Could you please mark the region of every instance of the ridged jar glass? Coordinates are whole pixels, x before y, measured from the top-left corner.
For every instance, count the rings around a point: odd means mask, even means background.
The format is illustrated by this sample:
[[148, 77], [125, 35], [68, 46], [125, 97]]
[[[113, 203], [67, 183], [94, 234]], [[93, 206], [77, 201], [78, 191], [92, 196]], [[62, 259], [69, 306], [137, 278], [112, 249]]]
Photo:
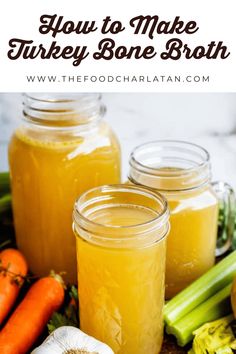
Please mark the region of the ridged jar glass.
[[136, 186], [120, 185], [98, 187], [86, 192], [76, 202], [74, 210], [74, 230], [77, 242], [80, 326], [82, 330], [108, 344], [116, 354], [156, 354], [160, 351], [163, 337], [163, 316], [165, 273], [166, 241], [169, 228], [169, 213], [166, 200], [160, 195]]

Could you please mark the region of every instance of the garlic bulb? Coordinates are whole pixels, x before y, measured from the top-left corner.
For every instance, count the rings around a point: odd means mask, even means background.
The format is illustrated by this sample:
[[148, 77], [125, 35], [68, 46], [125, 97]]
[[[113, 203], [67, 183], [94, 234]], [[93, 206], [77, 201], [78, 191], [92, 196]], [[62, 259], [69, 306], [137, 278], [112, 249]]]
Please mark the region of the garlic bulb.
[[31, 354], [114, 354], [114, 352], [105, 344], [86, 334], [80, 330], [74, 327], [70, 326], [64, 326], [59, 328], [52, 332], [42, 344], [31, 352]]

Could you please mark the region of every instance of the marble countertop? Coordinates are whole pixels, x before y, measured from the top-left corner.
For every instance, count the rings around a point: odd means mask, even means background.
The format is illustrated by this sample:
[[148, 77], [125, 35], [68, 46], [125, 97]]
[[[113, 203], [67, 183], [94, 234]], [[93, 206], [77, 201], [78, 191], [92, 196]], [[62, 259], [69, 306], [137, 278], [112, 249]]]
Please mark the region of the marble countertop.
[[[170, 93], [130, 93], [126, 94], [112, 93], [102, 95], [107, 108], [106, 118], [109, 122], [117, 134], [120, 140], [122, 148], [123, 168], [123, 177], [126, 177], [128, 169], [128, 158], [131, 150], [136, 146], [144, 142], [151, 141], [157, 139], [176, 139], [187, 140], [200, 144], [210, 152], [212, 161], [213, 180], [223, 180], [229, 183], [236, 189], [236, 94], [204, 94], [180, 93], [176, 94]], [[20, 120], [21, 104], [21, 98], [19, 94], [0, 94], [0, 171], [8, 169], [7, 158], [7, 145], [13, 131]]]

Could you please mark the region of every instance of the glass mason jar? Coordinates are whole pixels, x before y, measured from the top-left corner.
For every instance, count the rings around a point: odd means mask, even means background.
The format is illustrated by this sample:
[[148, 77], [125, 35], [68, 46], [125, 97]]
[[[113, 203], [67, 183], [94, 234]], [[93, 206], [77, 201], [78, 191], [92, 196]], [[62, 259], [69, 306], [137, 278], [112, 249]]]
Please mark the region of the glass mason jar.
[[77, 241], [77, 250], [80, 317], [80, 326], [82, 330], [108, 344], [116, 354], [145, 354], [157, 354], [161, 348], [163, 333], [164, 280], [165, 272], [166, 238], [169, 228], [169, 214], [166, 200], [160, 195], [136, 186], [122, 185], [112, 185], [99, 187], [88, 191], [79, 198], [74, 207], [74, 230]]
[[[221, 254], [230, 248], [233, 231], [232, 223], [233, 219], [232, 214], [234, 199], [234, 194], [230, 187], [223, 182], [211, 184], [211, 169], [209, 153], [201, 147], [190, 143], [178, 141], [157, 141], [142, 145], [133, 150], [130, 159], [130, 166], [129, 181], [137, 185], [145, 186], [162, 193], [168, 201], [171, 215], [170, 216], [171, 230], [168, 238], [167, 247], [166, 286], [166, 298], [170, 298], [212, 267], [215, 261], [215, 253]], [[227, 222], [227, 235], [218, 238], [218, 246], [216, 251], [219, 200], [227, 206], [230, 210]]]
[[75, 199], [86, 190], [105, 183], [120, 183], [120, 148], [116, 137], [108, 125], [102, 119], [105, 109], [98, 94], [73, 94], [51, 93], [49, 94], [27, 94], [23, 96], [23, 108], [22, 125], [15, 131], [9, 146], [9, 158], [11, 182], [13, 199], [13, 207], [17, 244], [26, 257], [32, 272], [40, 276], [47, 275], [51, 269], [66, 272], [65, 277], [66, 281], [73, 283], [77, 281], [76, 270], [76, 256], [75, 241], [71, 225], [71, 217]]

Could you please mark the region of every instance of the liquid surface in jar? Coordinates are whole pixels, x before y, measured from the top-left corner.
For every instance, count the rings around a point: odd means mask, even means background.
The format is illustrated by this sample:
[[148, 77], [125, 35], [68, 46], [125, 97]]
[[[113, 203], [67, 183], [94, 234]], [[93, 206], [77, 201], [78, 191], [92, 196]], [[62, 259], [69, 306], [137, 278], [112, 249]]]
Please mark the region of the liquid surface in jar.
[[[115, 353], [138, 354], [148, 353], [155, 354], [159, 352], [161, 347], [163, 334], [163, 320], [162, 315], [164, 300], [164, 282], [166, 243], [165, 238], [145, 248], [115, 248], [97, 245], [87, 242], [77, 235], [77, 246], [78, 268], [80, 315], [80, 322], [82, 330], [110, 345]], [[148, 222], [158, 215], [146, 208], [122, 206], [104, 208], [91, 213], [89, 218], [98, 223], [114, 226], [127, 226]], [[121, 230], [120, 239], [126, 232]]]
[[65, 277], [66, 281], [73, 283], [77, 281], [76, 270], [76, 257], [75, 240], [72, 230], [72, 212], [75, 199], [84, 191], [98, 185], [113, 183], [118, 183], [120, 179], [120, 156], [119, 145], [115, 137], [105, 123], [100, 125], [99, 129], [84, 136], [71, 135], [65, 131], [57, 133], [48, 130], [19, 128], [13, 137], [9, 147], [9, 159], [12, 182], [13, 206], [17, 243], [26, 257], [32, 272], [40, 276], [47, 275], [52, 269], [58, 272], [66, 272]]
[[101, 225], [112, 226], [133, 226], [144, 223], [148, 222], [157, 217], [158, 217], [158, 213], [149, 208], [127, 204], [127, 205], [124, 204], [119, 206], [115, 205], [111, 205], [100, 208], [96, 210], [91, 210], [93, 211], [86, 216], [91, 220]]

